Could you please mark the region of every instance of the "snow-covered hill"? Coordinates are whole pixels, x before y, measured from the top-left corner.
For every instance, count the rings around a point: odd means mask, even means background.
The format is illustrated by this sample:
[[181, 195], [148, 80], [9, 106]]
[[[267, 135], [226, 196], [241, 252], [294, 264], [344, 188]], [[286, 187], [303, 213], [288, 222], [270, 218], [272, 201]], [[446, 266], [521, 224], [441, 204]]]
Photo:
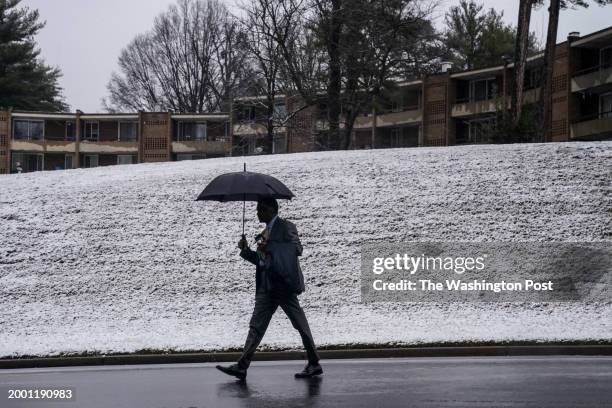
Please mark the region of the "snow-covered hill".
[[[242, 204], [193, 201], [206, 184], [219, 173], [241, 170], [245, 160], [249, 170], [276, 175], [298, 196], [290, 202], [281, 202], [281, 215], [296, 223], [305, 248], [302, 262], [307, 288], [301, 298], [317, 344], [382, 343], [416, 344], [425, 342], [507, 340], [557, 340], [612, 339], [612, 302], [547, 304], [360, 304], [360, 242], [369, 241], [461, 240], [466, 241], [611, 241], [611, 196], [612, 142], [581, 143], [477, 146], [313, 153], [118, 166], [0, 176], [0, 356], [39, 355], [80, 352], [127, 352], [147, 348], [185, 350], [237, 349], [243, 345], [254, 300], [254, 269], [239, 257], [236, 243], [240, 237]], [[261, 345], [276, 348], [300, 347], [300, 337], [279, 309]], [[247, 203], [248, 235], [252, 237], [263, 228], [256, 220], [254, 203]]]

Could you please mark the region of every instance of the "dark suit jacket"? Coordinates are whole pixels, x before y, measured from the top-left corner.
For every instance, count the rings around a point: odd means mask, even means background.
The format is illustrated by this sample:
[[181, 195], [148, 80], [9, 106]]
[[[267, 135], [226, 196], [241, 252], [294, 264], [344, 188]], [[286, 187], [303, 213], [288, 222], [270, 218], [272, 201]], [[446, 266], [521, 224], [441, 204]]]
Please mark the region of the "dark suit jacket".
[[[263, 268], [259, 263], [259, 259], [256, 251], [246, 248], [240, 252], [240, 256], [246, 260], [256, 265], [256, 292], [273, 292], [281, 294], [300, 293], [304, 291], [302, 274], [297, 257], [302, 255], [303, 248], [298, 235], [297, 229], [293, 223], [278, 216], [272, 228], [268, 243], [271, 248], [276, 243], [284, 243], [277, 248], [281, 248], [285, 251], [295, 251], [295, 261], [298, 269], [294, 272], [298, 274], [301, 281], [301, 287], [296, 288], [295, 285], [290, 285], [279, 274], [273, 273], [269, 267], [269, 261]], [[287, 257], [293, 256], [287, 253]]]

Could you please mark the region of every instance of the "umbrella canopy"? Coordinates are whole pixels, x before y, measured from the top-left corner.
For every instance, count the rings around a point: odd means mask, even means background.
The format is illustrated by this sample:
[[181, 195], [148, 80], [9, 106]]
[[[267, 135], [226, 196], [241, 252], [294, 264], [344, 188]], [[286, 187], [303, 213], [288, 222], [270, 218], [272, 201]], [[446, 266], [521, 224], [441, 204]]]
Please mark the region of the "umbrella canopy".
[[264, 197], [271, 197], [279, 199], [291, 199], [294, 195], [282, 182], [271, 176], [259, 173], [243, 171], [223, 174], [213, 179], [199, 195], [197, 200], [205, 200], [225, 202], [232, 201], [256, 201]]
[[282, 182], [271, 176], [259, 173], [251, 172], [246, 172], [246, 162], [244, 165], [244, 171], [223, 174], [212, 180], [200, 194], [195, 201], [200, 201], [204, 200], [211, 201], [227, 202], [232, 201], [243, 201], [242, 234], [244, 239], [245, 211], [245, 201], [257, 201], [262, 198], [267, 197], [272, 197], [278, 199], [291, 199], [294, 195]]

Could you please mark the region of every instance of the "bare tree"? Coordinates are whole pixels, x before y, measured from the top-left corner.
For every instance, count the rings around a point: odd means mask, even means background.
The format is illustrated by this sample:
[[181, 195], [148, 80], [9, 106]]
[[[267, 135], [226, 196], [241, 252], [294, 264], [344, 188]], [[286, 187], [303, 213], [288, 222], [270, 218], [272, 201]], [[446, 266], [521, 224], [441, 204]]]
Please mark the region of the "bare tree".
[[157, 17], [150, 32], [137, 36], [122, 52], [119, 59], [120, 74], [113, 73], [108, 85], [109, 97], [105, 104], [108, 110], [164, 110], [169, 109], [180, 112], [217, 111], [223, 109], [233, 89], [238, 89], [245, 75], [243, 70], [244, 48], [240, 46], [241, 37], [238, 25], [224, 5], [217, 0], [179, 0], [177, 4], [170, 6], [168, 10]]
[[[405, 70], [407, 44], [415, 45], [415, 39], [424, 35], [426, 25], [422, 24], [430, 10], [422, 6], [424, 2], [420, 0], [395, 0], [383, 2], [379, 0], [277, 0], [282, 6], [282, 19], [273, 19], [275, 38], [281, 49], [288, 75], [295, 89], [306, 104], [311, 105], [324, 101], [326, 107], [328, 128], [326, 140], [320, 141], [321, 148], [349, 148], [355, 119], [372, 98], [384, 88], [390, 79], [397, 76], [401, 67]], [[304, 75], [314, 61], [321, 70], [315, 77]]]
[[[248, 62], [252, 70], [252, 75], [246, 85], [250, 95], [262, 97], [241, 101], [241, 105], [248, 105], [257, 112], [264, 111], [263, 120], [266, 126], [266, 134], [263, 148], [265, 153], [272, 153], [272, 146], [276, 130], [286, 125], [285, 121], [286, 115], [280, 116], [275, 113], [276, 98], [281, 92], [281, 69], [283, 62], [282, 52], [274, 30], [274, 19], [281, 15], [282, 11], [279, 2], [270, 0], [252, 0], [242, 5], [243, 16], [240, 20], [245, 37], [245, 42], [248, 53]], [[288, 33], [284, 30], [282, 42], [286, 42]]]
[[[341, 31], [339, 51], [342, 71], [342, 91], [340, 99], [343, 130], [339, 139], [338, 148], [347, 149], [351, 144], [353, 127], [356, 119], [372, 101], [380, 96], [383, 91], [394, 86], [390, 83], [401, 74], [406, 74], [405, 68], [406, 50], [411, 46], [424, 40], [430, 32], [428, 28], [430, 22], [427, 18], [431, 10], [426, 4], [417, 0], [398, 0], [381, 2], [376, 0], [356, 0], [343, 3], [340, 20], [344, 26]], [[330, 74], [330, 80], [335, 77]], [[333, 41], [333, 37], [327, 39]]]

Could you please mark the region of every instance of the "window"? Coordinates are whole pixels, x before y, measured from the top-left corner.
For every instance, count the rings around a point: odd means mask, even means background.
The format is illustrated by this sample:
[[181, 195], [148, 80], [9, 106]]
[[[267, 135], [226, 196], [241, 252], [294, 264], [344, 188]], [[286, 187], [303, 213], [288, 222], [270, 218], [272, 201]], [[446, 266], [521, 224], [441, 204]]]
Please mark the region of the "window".
[[66, 154], [65, 157], [65, 169], [72, 169], [73, 167], [73, 155], [71, 154]]
[[540, 87], [542, 75], [543, 75], [542, 67], [535, 67], [526, 70], [524, 78], [524, 89], [527, 90], [536, 88]]
[[18, 167], [20, 168], [22, 173], [23, 172], [42, 171], [44, 168], [44, 158], [42, 153], [30, 154], [32, 153], [14, 153], [11, 155], [12, 165], [12, 171], [19, 172]]
[[403, 110], [403, 106], [401, 98], [401, 95], [393, 95], [391, 101], [391, 111], [394, 112], [399, 112]]
[[98, 121], [85, 121], [84, 128], [83, 140], [96, 141], [98, 141], [99, 137], [99, 125]]
[[397, 147], [401, 146], [402, 136], [402, 129], [400, 128], [392, 128], [391, 131], [391, 135], [390, 146], [393, 147]]
[[285, 153], [286, 151], [286, 139], [285, 135], [275, 135], [273, 139], [272, 149], [272, 153]]
[[599, 96], [599, 118], [608, 118], [612, 117], [612, 92], [608, 92]]
[[242, 106], [238, 111], [238, 120], [241, 121], [254, 121], [256, 115], [255, 108], [251, 106]]
[[600, 64], [601, 68], [605, 69], [606, 68], [612, 67], [612, 46], [604, 48], [603, 47], [600, 51]]
[[498, 88], [497, 83], [495, 78], [488, 78], [486, 79], [472, 80], [470, 86], [470, 91], [471, 101], [479, 101], [496, 98], [498, 93]]
[[117, 163], [118, 165], [131, 164], [133, 163], [133, 155], [117, 155]]
[[495, 121], [494, 118], [485, 118], [481, 119], [474, 119], [469, 122], [469, 143], [485, 143], [489, 142], [489, 138], [491, 134], [491, 132], [495, 125]]
[[119, 122], [119, 128], [118, 141], [137, 141], [137, 122]]
[[84, 156], [84, 167], [89, 168], [98, 166], [98, 155], [96, 154], [87, 154], [85, 155]]
[[198, 141], [202, 141], [206, 140], [206, 122], [178, 122], [178, 141], [188, 141], [193, 140]]
[[203, 154], [177, 154], [177, 161], [188, 160], [192, 160], [205, 159], [207, 155]]
[[285, 120], [287, 116], [287, 111], [286, 107], [284, 103], [275, 103], [273, 109], [273, 119], [276, 121], [281, 121], [281, 122]]
[[75, 139], [76, 132], [75, 131], [75, 126], [76, 126], [75, 122], [70, 121], [66, 121], [66, 135], [65, 137], [67, 141], [74, 141]]
[[44, 140], [44, 121], [40, 120], [14, 120], [14, 127], [13, 138], [17, 140]]

